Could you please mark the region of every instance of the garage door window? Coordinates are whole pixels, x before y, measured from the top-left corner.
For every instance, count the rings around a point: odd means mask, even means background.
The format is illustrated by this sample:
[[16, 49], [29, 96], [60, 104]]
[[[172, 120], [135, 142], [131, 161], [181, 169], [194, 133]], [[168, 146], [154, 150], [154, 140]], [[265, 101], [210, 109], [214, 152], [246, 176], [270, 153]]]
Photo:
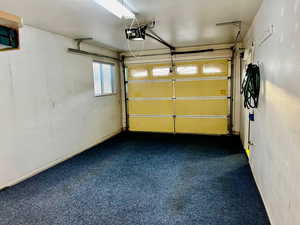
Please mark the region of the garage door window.
[[99, 62], [93, 62], [94, 85], [94, 93], [96, 97], [108, 95], [115, 94], [115, 66], [112, 64], [105, 63]]
[[144, 78], [148, 76], [148, 71], [146, 70], [132, 70], [131, 72], [131, 76], [135, 78]]
[[203, 73], [206, 74], [215, 74], [222, 73], [222, 66], [225, 67], [221, 64], [222, 65], [218, 64], [213, 63], [209, 64], [205, 64], [203, 67]]
[[170, 68], [168, 67], [162, 67], [158, 68], [154, 68], [152, 72], [154, 77], [168, 76], [170, 73]]
[[182, 75], [194, 75], [198, 73], [198, 67], [196, 66], [178, 66], [176, 70], [177, 74]]

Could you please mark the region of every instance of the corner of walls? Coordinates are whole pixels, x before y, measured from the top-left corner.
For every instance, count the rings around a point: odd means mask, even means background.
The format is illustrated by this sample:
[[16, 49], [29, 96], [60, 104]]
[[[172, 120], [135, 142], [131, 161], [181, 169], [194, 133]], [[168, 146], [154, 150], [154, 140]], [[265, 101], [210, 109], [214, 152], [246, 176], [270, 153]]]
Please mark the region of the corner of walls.
[[242, 43], [238, 43], [234, 52], [233, 58], [234, 60], [233, 83], [234, 87], [233, 92], [234, 90], [233, 97], [234, 106], [233, 109], [233, 122], [234, 120], [233, 127], [233, 133], [237, 135], [240, 135], [240, 111], [241, 97], [240, 93], [241, 73], [241, 60], [240, 56], [242, 45]]

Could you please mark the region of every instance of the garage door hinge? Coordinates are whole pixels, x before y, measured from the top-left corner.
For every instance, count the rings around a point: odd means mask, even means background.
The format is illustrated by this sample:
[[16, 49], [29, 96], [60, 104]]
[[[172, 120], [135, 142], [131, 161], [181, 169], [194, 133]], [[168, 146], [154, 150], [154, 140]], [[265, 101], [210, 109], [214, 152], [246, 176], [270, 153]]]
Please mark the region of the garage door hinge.
[[233, 77], [229, 76], [228, 79], [229, 80]]
[[172, 97], [172, 100], [176, 100], [176, 97]]
[[176, 118], [176, 115], [171, 116], [174, 118]]
[[232, 97], [228, 96], [227, 99], [232, 99]]

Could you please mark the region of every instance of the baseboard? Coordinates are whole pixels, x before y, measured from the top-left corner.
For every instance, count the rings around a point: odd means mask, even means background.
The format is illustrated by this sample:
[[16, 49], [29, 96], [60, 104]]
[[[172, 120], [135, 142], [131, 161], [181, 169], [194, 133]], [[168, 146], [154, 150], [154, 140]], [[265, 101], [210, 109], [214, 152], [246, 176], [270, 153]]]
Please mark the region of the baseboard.
[[266, 203], [265, 199], [264, 198], [263, 191], [262, 193], [260, 185], [257, 182], [257, 180], [255, 174], [254, 174], [252, 169], [252, 165], [250, 163], [250, 166], [252, 173], [253, 176], [257, 187], [259, 191], [261, 197], [265, 208], [267, 213], [267, 215], [269, 219], [271, 225], [275, 225], [274, 224], [272, 221], [269, 207], [268, 206]]
[[68, 154], [50, 163], [43, 167], [36, 169], [25, 175], [21, 177], [7, 183], [8, 184], [2, 185], [0, 186], [0, 190], [2, 190], [15, 185], [23, 181], [40, 173], [46, 170], [75, 156], [82, 153], [82, 152], [86, 151], [91, 148], [117, 135], [122, 132], [122, 129], [120, 129], [110, 134], [100, 138], [98, 142], [96, 143], [76, 153]]

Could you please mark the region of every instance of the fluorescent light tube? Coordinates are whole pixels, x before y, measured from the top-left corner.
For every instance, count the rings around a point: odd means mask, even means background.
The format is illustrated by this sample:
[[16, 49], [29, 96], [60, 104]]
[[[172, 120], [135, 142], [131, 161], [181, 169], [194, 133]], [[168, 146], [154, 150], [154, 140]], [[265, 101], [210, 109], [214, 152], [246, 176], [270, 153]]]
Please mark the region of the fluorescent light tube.
[[97, 3], [113, 14], [120, 18], [132, 19], [135, 18], [135, 14], [132, 12], [117, 0], [93, 0]]

